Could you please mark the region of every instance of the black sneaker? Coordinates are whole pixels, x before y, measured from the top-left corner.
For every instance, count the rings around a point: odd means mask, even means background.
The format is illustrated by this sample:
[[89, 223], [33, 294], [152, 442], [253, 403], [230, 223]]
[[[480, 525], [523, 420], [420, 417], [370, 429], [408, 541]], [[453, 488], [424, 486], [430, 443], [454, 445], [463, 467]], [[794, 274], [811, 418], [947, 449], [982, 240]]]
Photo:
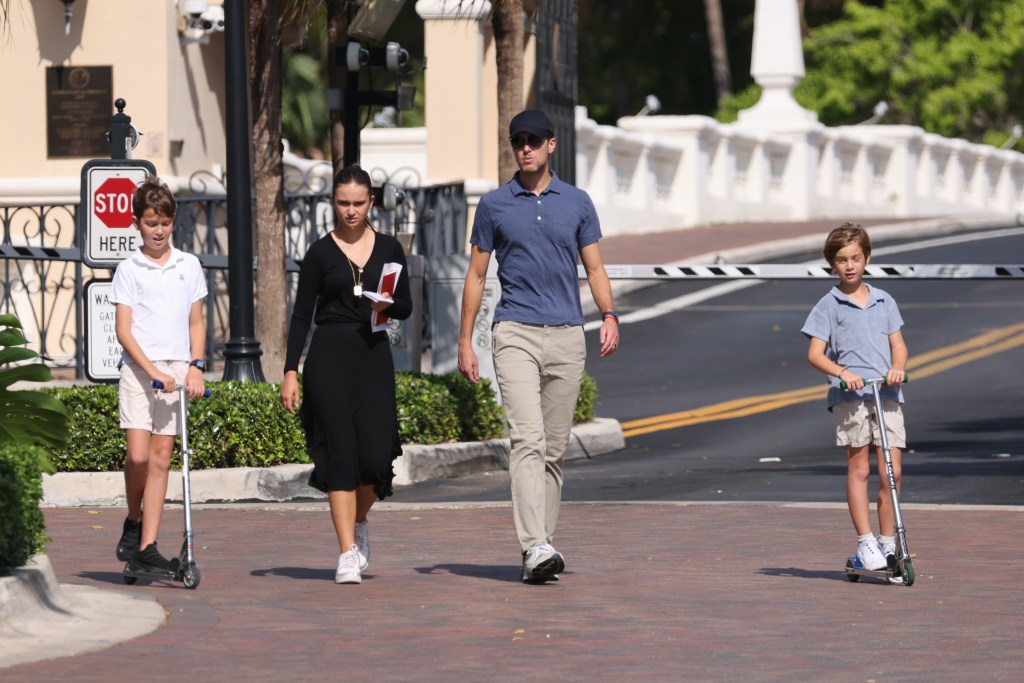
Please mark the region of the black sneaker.
[[139, 548], [141, 533], [141, 521], [133, 521], [127, 518], [124, 521], [122, 534], [116, 548], [116, 558], [120, 561], [128, 561], [138, 552]]
[[156, 542], [150, 544], [143, 549], [135, 553], [130, 562], [132, 571], [151, 574], [165, 574], [172, 577], [176, 572], [180, 563], [178, 557], [168, 560], [161, 555], [157, 548]]

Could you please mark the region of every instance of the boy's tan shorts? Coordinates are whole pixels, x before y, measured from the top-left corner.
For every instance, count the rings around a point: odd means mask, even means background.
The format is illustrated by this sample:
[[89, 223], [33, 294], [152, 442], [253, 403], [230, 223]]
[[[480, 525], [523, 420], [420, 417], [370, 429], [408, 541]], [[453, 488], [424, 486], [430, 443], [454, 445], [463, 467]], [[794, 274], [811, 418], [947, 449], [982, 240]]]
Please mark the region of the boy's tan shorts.
[[[123, 363], [120, 370], [119, 390], [118, 394], [119, 402], [120, 428], [125, 429], [139, 429], [158, 435], [175, 435], [180, 434], [178, 396], [178, 392], [168, 393], [153, 388], [151, 377], [135, 365]], [[178, 383], [184, 383], [189, 365], [187, 361], [154, 361], [154, 365], [160, 370], [175, 378]]]
[[[836, 430], [836, 446], [844, 446], [861, 447], [873, 444], [880, 447], [882, 445], [880, 432], [875, 417], [873, 400], [844, 401], [832, 407], [832, 412]], [[883, 401], [883, 415], [890, 447], [904, 449], [906, 445], [906, 436], [904, 420], [900, 404], [896, 401]]]

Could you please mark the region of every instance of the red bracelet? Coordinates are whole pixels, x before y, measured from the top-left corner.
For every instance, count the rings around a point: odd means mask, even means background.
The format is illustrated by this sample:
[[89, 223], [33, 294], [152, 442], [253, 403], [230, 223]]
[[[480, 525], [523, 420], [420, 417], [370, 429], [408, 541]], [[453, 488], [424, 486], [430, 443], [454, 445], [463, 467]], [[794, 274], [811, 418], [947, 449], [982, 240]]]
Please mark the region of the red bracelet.
[[610, 317], [615, 319], [618, 324], [619, 320], [618, 313], [613, 310], [609, 310], [611, 311], [606, 311], [602, 313], [602, 320], [606, 319]]

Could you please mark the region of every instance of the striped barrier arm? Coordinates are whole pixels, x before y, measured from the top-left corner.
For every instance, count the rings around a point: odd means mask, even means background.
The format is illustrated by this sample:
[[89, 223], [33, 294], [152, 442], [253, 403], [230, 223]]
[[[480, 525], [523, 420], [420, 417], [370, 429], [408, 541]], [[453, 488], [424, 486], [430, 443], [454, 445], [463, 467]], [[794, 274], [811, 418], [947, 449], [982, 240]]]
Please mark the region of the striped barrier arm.
[[[777, 280], [830, 279], [837, 277], [828, 265], [784, 264], [641, 265], [606, 264], [605, 268], [610, 280], [678, 280], [682, 279], [705, 280], [748, 279]], [[985, 264], [894, 264], [890, 265], [868, 265], [865, 274], [869, 278], [942, 280], [950, 279], [1024, 279], [1024, 265], [1018, 264], [1005, 265]], [[583, 266], [579, 266], [578, 271], [580, 279], [585, 279], [586, 273]]]

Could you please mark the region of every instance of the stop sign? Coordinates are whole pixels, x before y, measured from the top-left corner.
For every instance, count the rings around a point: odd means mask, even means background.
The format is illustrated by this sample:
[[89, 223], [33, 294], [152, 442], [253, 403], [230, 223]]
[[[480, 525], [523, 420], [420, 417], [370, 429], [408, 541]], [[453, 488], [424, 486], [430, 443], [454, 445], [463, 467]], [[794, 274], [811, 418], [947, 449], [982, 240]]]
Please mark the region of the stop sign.
[[103, 224], [110, 228], [129, 228], [132, 224], [132, 197], [137, 184], [131, 179], [126, 177], [111, 177], [104, 181], [96, 190], [93, 197], [94, 214]]

